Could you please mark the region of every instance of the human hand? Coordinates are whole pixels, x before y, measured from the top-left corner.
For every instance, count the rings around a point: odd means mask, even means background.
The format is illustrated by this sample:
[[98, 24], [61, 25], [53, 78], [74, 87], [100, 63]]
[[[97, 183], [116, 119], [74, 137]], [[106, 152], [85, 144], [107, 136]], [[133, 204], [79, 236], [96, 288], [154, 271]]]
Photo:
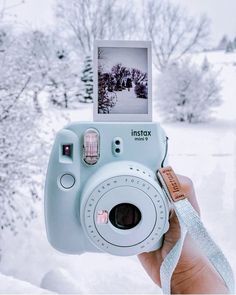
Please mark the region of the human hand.
[[[203, 294], [210, 293], [214, 294], [219, 293], [228, 293], [228, 290], [219, 274], [215, 270], [211, 264], [194, 242], [191, 237], [187, 233], [184, 243], [181, 255], [178, 263], [172, 277], [171, 286], [172, 293], [179, 293], [183, 294], [194, 293]], [[160, 249], [147, 253], [142, 253], [138, 255], [139, 260], [150, 277], [155, 283], [161, 287], [160, 276], [160, 267], [165, 257], [173, 247], [180, 237], [180, 229], [178, 219], [174, 211], [171, 211], [169, 220], [170, 226], [168, 231], [164, 236], [163, 244]], [[194, 188], [191, 180], [185, 176], [177, 175], [182, 188], [189, 201], [200, 215], [200, 211], [195, 194]]]

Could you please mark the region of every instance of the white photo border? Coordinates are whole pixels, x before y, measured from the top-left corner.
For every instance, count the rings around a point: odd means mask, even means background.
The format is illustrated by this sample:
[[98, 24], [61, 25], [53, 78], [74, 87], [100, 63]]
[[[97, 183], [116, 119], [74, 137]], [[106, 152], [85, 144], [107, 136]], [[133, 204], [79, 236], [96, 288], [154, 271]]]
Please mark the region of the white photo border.
[[[141, 122], [147, 122], [152, 121], [152, 60], [151, 45], [151, 41], [124, 41], [116, 40], [118, 41], [110, 40], [95, 40], [94, 43], [93, 68], [93, 96], [94, 100], [93, 109], [93, 120], [97, 122], [101, 121], [104, 122], [108, 121], [109, 122], [136, 122], [134, 121]], [[148, 68], [148, 114], [106, 114], [98, 113], [98, 47], [111, 47], [134, 48], [147, 48]]]

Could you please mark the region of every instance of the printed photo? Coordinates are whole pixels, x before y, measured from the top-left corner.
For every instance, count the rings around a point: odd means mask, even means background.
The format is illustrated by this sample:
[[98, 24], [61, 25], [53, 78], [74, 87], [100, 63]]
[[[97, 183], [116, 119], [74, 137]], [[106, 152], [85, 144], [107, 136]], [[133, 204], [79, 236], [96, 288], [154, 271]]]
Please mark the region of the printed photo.
[[95, 69], [97, 76], [97, 115], [106, 115], [107, 119], [116, 117], [120, 119], [122, 114], [126, 119], [128, 115], [137, 116], [141, 115], [148, 116], [150, 103], [150, 92], [149, 88], [151, 87], [149, 74], [148, 47], [130, 47], [102, 46], [98, 46], [96, 51], [97, 65], [97, 69]]

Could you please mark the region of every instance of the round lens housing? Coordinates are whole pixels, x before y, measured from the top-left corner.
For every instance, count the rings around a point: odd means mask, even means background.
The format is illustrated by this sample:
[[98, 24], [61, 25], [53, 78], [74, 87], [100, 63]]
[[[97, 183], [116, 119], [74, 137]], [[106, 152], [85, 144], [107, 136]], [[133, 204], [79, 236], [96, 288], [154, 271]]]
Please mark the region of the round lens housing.
[[113, 226], [119, 229], [125, 230], [133, 228], [140, 222], [141, 218], [141, 213], [139, 209], [134, 205], [129, 203], [121, 203], [112, 208], [109, 215], [109, 219]]

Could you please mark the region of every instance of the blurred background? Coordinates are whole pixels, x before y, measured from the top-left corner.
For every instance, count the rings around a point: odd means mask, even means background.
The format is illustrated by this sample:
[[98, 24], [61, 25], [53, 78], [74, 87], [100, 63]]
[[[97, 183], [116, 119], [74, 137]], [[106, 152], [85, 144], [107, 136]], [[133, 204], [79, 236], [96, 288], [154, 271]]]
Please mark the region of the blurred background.
[[[135, 257], [115, 257], [105, 254], [95, 254], [87, 253], [80, 256], [70, 256], [56, 252], [47, 242], [44, 224], [43, 207], [43, 189], [48, 158], [56, 132], [70, 121], [92, 120], [93, 90], [92, 50], [94, 39], [133, 40], [151, 40], [153, 55], [153, 106], [154, 120], [161, 122], [169, 138], [169, 161], [178, 173], [186, 175], [193, 179], [201, 210], [202, 219], [213, 237], [222, 248], [236, 272], [235, 242], [236, 210], [236, 22], [235, 14], [236, 4], [234, 0], [215, 1], [159, 0], [69, 0], [0, 0], [0, 293], [7, 293], [136, 293], [160, 293], [161, 291], [146, 274]], [[145, 86], [138, 80], [134, 87], [145, 92]], [[107, 98], [107, 110], [113, 107], [109, 104], [110, 92], [104, 88]]]

